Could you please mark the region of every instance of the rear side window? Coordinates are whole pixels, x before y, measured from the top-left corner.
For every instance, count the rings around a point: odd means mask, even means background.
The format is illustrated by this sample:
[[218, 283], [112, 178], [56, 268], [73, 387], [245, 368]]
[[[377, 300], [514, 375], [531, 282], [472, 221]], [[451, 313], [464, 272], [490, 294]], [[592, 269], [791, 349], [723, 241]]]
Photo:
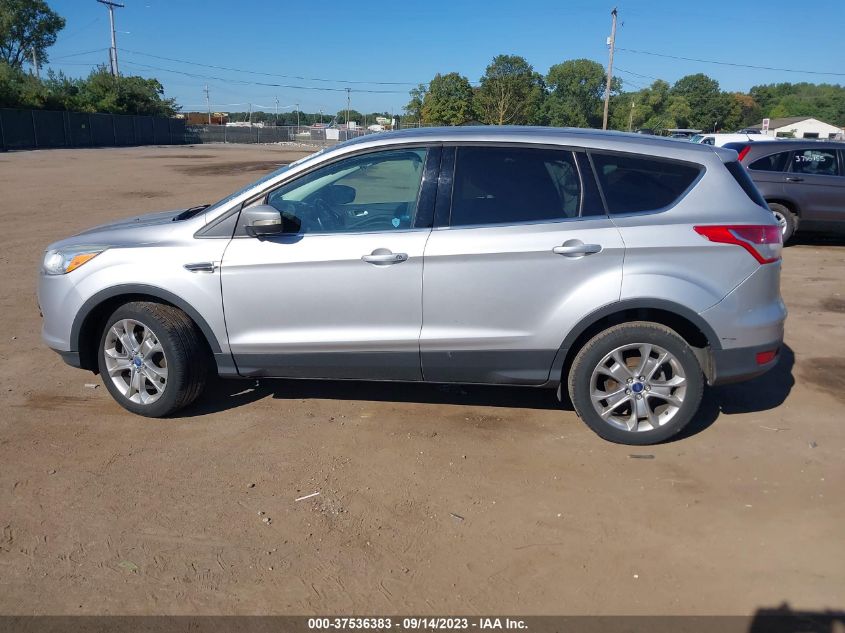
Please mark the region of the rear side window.
[[766, 156], [755, 161], [749, 165], [749, 169], [760, 171], [769, 171], [780, 172], [784, 171], [788, 164], [788, 159], [791, 152], [787, 151], [785, 152], [780, 152]]
[[450, 226], [459, 226], [552, 221], [579, 216], [581, 195], [580, 179], [572, 152], [563, 150], [520, 148], [474, 147], [462, 147], [457, 149]]
[[795, 152], [792, 161], [791, 172], [813, 175], [838, 175], [837, 152], [834, 150], [827, 150], [812, 149], [808, 150], [800, 150]]
[[646, 157], [591, 153], [592, 158], [600, 185], [603, 190], [609, 213], [613, 214], [655, 211], [674, 204], [689, 188], [700, 174], [702, 167], [689, 164]]
[[725, 164], [725, 166], [749, 198], [754, 202], [763, 208], [768, 209], [768, 205], [751, 179], [745, 168], [737, 161], [733, 161]]

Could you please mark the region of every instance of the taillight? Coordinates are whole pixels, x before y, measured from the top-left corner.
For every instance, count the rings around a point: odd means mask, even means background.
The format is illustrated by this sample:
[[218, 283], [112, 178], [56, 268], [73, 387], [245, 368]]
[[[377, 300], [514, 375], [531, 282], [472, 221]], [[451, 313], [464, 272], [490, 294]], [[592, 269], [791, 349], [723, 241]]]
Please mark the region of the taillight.
[[782, 234], [779, 226], [765, 225], [710, 225], [706, 226], [695, 226], [693, 230], [713, 242], [731, 244], [743, 247], [761, 264], [767, 264], [780, 260], [782, 248]]
[[741, 162], [746, 155], [747, 155], [751, 148], [751, 144], [747, 145], [742, 149], [740, 151], [738, 154], [738, 160]]
[[764, 351], [756, 354], [756, 361], [758, 365], [764, 365], [769, 363], [776, 358], [778, 353], [778, 348], [773, 350]]

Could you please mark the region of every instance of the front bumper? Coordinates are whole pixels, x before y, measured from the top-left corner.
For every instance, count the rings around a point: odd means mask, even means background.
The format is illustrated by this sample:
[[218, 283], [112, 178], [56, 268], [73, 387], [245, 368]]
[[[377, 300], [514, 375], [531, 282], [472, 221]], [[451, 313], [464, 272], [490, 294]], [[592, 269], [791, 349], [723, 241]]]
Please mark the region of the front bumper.
[[[710, 366], [708, 374], [708, 383], [713, 386], [749, 380], [764, 374], [774, 367], [779, 360], [783, 340], [779, 339], [767, 344], [737, 348], [717, 350], [710, 350]], [[758, 355], [776, 351], [773, 359], [763, 363], [758, 362]]]
[[81, 368], [81, 363], [80, 356], [79, 352], [75, 351], [65, 351], [53, 349], [56, 353], [60, 355], [63, 361], [67, 364], [75, 368]]

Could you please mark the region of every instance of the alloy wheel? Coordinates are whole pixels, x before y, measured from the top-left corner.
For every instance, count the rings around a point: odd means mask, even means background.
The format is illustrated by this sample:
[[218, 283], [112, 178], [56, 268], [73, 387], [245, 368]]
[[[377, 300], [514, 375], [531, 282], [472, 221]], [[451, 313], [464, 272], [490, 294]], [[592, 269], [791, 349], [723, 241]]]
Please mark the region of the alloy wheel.
[[166, 389], [168, 373], [167, 360], [162, 346], [157, 336], [149, 327], [138, 321], [131, 319], [121, 319], [112, 325], [104, 338], [103, 353], [108, 377], [123, 396], [132, 402], [143, 405], [155, 403]]

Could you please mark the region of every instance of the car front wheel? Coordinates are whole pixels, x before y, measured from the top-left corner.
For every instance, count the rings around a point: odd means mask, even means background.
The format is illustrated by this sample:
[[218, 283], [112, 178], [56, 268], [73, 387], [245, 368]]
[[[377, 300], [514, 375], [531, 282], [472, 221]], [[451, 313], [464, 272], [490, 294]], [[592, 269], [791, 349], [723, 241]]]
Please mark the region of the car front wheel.
[[587, 425], [600, 436], [612, 442], [634, 445], [645, 445], [663, 441], [681, 431], [691, 420], [698, 410], [703, 391], [704, 379], [699, 363], [687, 342], [667, 326], [648, 322], [633, 322], [614, 326], [598, 334], [585, 344], [575, 358], [570, 371], [568, 384], [570, 397], [577, 412]]
[[181, 409], [194, 401], [203, 389], [207, 375], [207, 357], [201, 336], [196, 326], [184, 312], [172, 306], [150, 302], [132, 302], [119, 307], [106, 322], [101, 338], [99, 352], [99, 369], [105, 386], [118, 403], [131, 412], [148, 417], [162, 417]]

